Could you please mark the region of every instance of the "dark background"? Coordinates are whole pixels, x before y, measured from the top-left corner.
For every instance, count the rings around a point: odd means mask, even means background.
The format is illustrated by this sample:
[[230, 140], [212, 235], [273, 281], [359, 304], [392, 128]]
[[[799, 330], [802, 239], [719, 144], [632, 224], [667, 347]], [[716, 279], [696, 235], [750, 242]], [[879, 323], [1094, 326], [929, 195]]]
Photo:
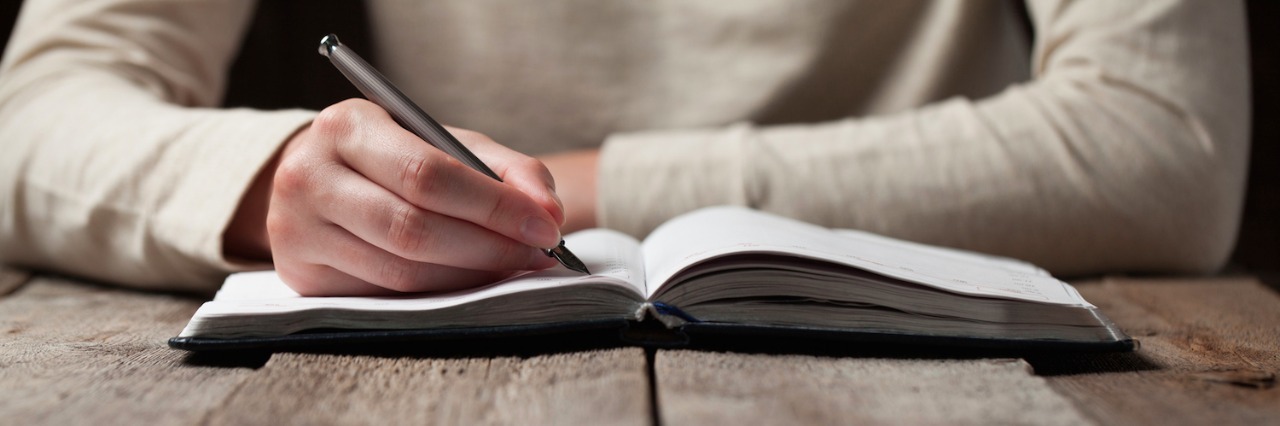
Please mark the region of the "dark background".
[[[322, 10], [306, 0], [259, 1], [258, 10], [238, 60], [233, 66], [225, 104], [269, 109], [297, 107], [320, 109], [337, 101], [360, 95], [315, 50], [320, 37], [329, 31], [340, 34], [344, 44], [350, 45], [376, 65], [362, 2], [354, 0], [328, 1]], [[1278, 65], [1274, 45], [1280, 38], [1280, 26], [1272, 25], [1280, 15], [1280, 1], [1251, 0], [1247, 2], [1253, 91], [1253, 124], [1249, 178], [1244, 215], [1231, 270], [1244, 270], [1257, 274], [1274, 288], [1280, 289], [1280, 189], [1280, 146], [1276, 142], [1280, 127], [1275, 120], [1280, 94], [1280, 88], [1274, 78]], [[0, 2], [0, 57], [21, 4], [20, 0]]]

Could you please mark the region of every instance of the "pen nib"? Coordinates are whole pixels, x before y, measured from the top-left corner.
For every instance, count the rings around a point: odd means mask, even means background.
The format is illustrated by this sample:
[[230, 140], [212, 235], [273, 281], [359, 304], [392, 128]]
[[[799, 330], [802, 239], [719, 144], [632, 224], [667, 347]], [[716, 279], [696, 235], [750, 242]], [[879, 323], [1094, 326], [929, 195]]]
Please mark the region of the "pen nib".
[[549, 250], [545, 250], [547, 255], [556, 259], [561, 264], [568, 269], [584, 273], [589, 275], [590, 273], [584, 263], [570, 251], [566, 248], [563, 239], [558, 246]]

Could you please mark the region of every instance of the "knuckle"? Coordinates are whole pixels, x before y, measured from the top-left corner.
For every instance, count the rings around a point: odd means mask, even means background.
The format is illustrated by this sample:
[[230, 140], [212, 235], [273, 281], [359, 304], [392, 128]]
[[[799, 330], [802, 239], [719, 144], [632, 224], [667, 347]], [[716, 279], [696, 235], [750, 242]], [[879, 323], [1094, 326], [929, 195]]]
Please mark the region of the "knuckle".
[[304, 192], [308, 182], [310, 173], [306, 166], [297, 161], [282, 161], [275, 172], [272, 180], [273, 184], [273, 193], [284, 196], [290, 197]]
[[285, 219], [284, 215], [273, 212], [269, 212], [266, 221], [266, 227], [268, 235], [272, 237], [273, 241], [277, 238], [281, 238], [281, 242], [286, 242], [285, 238], [292, 234], [293, 230], [293, 221]]
[[449, 168], [453, 166], [450, 162], [451, 158], [442, 158], [442, 155], [436, 155], [417, 153], [404, 154], [400, 163], [400, 181], [410, 200], [418, 200], [427, 197], [439, 195], [445, 191], [445, 187], [449, 182], [447, 175]]
[[306, 244], [308, 238], [311, 234], [305, 231], [304, 221], [288, 214], [276, 212], [268, 212], [265, 224], [267, 234], [273, 253], [278, 256], [283, 253], [290, 253], [298, 250]]
[[360, 107], [358, 100], [351, 99], [330, 106], [320, 111], [313, 120], [312, 127], [315, 131], [324, 136], [333, 139], [340, 139], [354, 131], [354, 125], [359, 121]]
[[414, 207], [406, 205], [402, 205], [395, 208], [391, 215], [391, 220], [387, 230], [387, 237], [391, 249], [399, 253], [410, 255], [418, 253], [430, 247], [434, 237], [426, 222], [423, 213]]
[[519, 167], [528, 171], [537, 176], [550, 176], [550, 171], [542, 161], [532, 157], [523, 157], [518, 163]]
[[427, 157], [414, 153], [407, 153], [401, 156], [399, 163], [400, 179], [403, 187], [412, 192], [417, 192], [422, 184], [428, 169], [430, 168], [428, 164], [429, 160]]
[[549, 185], [553, 185], [553, 176], [549, 168], [541, 161], [532, 157], [525, 157], [517, 162], [516, 166], [533, 178], [540, 179]]

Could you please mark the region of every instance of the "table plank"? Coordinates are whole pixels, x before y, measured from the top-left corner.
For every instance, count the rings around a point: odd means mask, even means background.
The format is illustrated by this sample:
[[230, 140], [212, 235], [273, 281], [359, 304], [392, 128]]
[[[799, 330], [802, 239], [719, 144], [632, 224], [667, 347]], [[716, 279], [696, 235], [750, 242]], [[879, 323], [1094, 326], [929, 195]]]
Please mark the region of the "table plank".
[[0, 415], [32, 424], [68, 424], [92, 419], [94, 423], [369, 423], [494, 423], [651, 424], [647, 369], [643, 349], [624, 348], [530, 356], [492, 356], [426, 358], [405, 354], [394, 357], [286, 353], [264, 356], [193, 355], [167, 348], [165, 340], [180, 331], [201, 301], [195, 299], [105, 287], [40, 276], [0, 302], [0, 390]]
[[80, 284], [63, 279], [38, 276], [12, 294], [0, 299], [0, 392], [0, 417], [26, 424], [118, 424], [149, 424], [196, 423], [224, 400], [254, 370], [246, 368], [188, 365], [187, 354], [167, 348], [166, 339], [179, 332], [199, 304], [199, 300]]
[[1033, 375], [1027, 362], [1015, 359], [943, 360], [857, 358], [837, 358], [801, 355], [770, 355], [667, 350], [657, 352], [655, 366], [657, 398], [664, 424], [1089, 424], [1070, 402], [1049, 388], [1044, 379]]
[[1042, 373], [1055, 374], [1047, 379], [1052, 387], [1073, 400], [1088, 415], [1104, 424], [1270, 424], [1280, 420], [1280, 389], [1274, 385], [1280, 368], [1280, 296], [1250, 278], [1154, 279], [1109, 278], [1100, 282], [1076, 284], [1079, 291], [1142, 344], [1136, 355], [1146, 366], [1136, 372], [1105, 365], [1091, 366], [1102, 372], [1061, 365], [1065, 360], [1042, 361], [1032, 361]]
[[[166, 348], [164, 340], [178, 332], [201, 302], [196, 299], [96, 286], [62, 278], [23, 275], [0, 305], [0, 416], [29, 423], [234, 423], [261, 422], [334, 423], [650, 423], [651, 417], [644, 352], [636, 347], [535, 355], [402, 355], [277, 354], [269, 358], [193, 356]], [[1259, 424], [1280, 419], [1280, 387], [1274, 386], [1280, 366], [1280, 297], [1251, 278], [1151, 279], [1114, 278], [1077, 284], [1082, 293], [1143, 344], [1138, 353], [1105, 357], [1043, 356], [1026, 359], [923, 360], [658, 350], [653, 366], [662, 421], [669, 423], [1052, 423]]]
[[651, 424], [646, 360], [643, 351], [636, 347], [522, 357], [454, 358], [383, 357], [359, 355], [277, 354], [210, 418], [213, 424], [252, 424], [271, 423], [314, 424], [321, 423], [402, 424], [617, 424], [644, 425]]

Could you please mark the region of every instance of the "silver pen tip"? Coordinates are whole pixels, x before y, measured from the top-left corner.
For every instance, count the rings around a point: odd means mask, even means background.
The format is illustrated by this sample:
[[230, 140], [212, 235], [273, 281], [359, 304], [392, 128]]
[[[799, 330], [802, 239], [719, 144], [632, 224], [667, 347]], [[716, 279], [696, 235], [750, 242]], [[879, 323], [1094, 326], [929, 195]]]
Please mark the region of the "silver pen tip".
[[558, 246], [552, 249], [545, 251], [547, 255], [554, 258], [562, 265], [571, 270], [590, 275], [590, 273], [586, 266], [579, 258], [566, 248], [563, 239]]
[[335, 34], [328, 34], [322, 38], [318, 49], [320, 54], [323, 56], [328, 57], [330, 53], [341, 43]]

